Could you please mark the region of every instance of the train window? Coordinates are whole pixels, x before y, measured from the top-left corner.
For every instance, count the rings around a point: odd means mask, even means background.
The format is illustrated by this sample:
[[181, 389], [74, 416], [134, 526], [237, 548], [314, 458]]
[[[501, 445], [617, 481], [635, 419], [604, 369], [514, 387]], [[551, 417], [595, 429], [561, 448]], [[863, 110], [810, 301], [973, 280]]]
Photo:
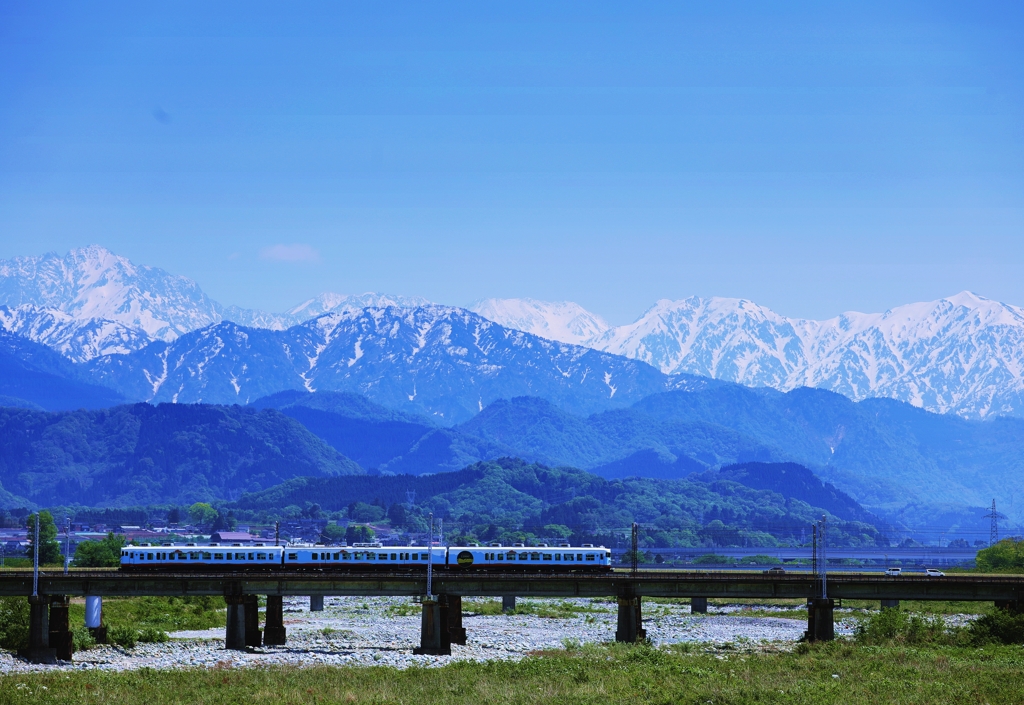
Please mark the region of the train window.
[[579, 561], [583, 561], [583, 554], [577, 554], [576, 560]]
[[586, 554], [586, 560], [591, 561], [595, 560], [595, 558], [594, 554]]
[[548, 561], [552, 560], [552, 554], [543, 554], [543, 560], [547, 560]]
[[203, 552], [202, 556], [203, 560], [211, 560], [213, 555], [214, 554], [212, 554], [208, 552]]
[[386, 553], [383, 553], [379, 554], [378, 559], [379, 560], [383, 561], [388, 560], [388, 554]]
[[253, 553], [249, 553], [248, 556], [248, 560], [253, 561], [251, 560], [255, 560], [255, 554]]
[[233, 555], [232, 553], [228, 553], [225, 555], [225, 559], [227, 560], [231, 560], [233, 559]]
[[391, 560], [395, 560], [397, 559], [397, 555], [396, 553], [392, 553], [390, 557], [391, 557]]
[[518, 560], [523, 561], [527, 560], [529, 554], [525, 553], [520, 553], [519, 556]]
[[247, 555], [243, 552], [240, 553], [236, 553], [235, 555], [235, 559], [238, 560], [245, 560]]
[[191, 552], [187, 555], [190, 560], [198, 560], [199, 558], [199, 553], [197, 552]]
[[268, 557], [268, 555], [264, 553], [257, 553], [256, 555], [256, 559], [259, 560], [266, 560]]
[[152, 553], [147, 553], [147, 560], [153, 560], [154, 558], [154, 554]]
[[296, 553], [289, 553], [288, 556], [288, 560], [294, 560], [292, 561], [298, 560], [298, 554]]
[[346, 551], [341, 551], [341, 556], [342, 560], [349, 560], [350, 558], [350, 554]]
[[537, 552], [532, 552], [534, 553], [530, 553], [530, 560], [540, 560], [540, 554]]
[[496, 555], [496, 559], [499, 561], [503, 561], [504, 559], [504, 554], [499, 553], [497, 554]]
[[555, 553], [554, 558], [556, 561], [560, 561], [562, 556], [560, 555], [562, 554], [556, 554]]
[[214, 560], [224, 560], [224, 554], [220, 553], [214, 553], [213, 556]]

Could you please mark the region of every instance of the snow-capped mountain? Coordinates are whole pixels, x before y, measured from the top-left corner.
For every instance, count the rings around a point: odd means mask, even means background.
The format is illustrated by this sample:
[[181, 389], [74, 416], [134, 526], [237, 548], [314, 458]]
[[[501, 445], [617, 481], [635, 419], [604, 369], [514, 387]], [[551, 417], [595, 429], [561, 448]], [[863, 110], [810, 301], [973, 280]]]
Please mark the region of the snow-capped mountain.
[[55, 253], [0, 261], [0, 305], [11, 309], [0, 320], [0, 326], [53, 348], [79, 362], [101, 355], [136, 350], [152, 340], [170, 341], [185, 333], [227, 320], [249, 327], [281, 331], [327, 312], [371, 306], [415, 307], [429, 303], [425, 299], [373, 293], [360, 295], [322, 294], [280, 314], [223, 305], [209, 298], [195, 281], [154, 267], [136, 265], [104, 248], [96, 245], [70, 251], [64, 258]]
[[25, 304], [12, 309], [5, 306], [0, 306], [0, 328], [51, 348], [72, 361], [81, 362], [103, 355], [125, 353], [140, 349], [153, 341], [142, 329], [127, 326], [119, 322], [96, 318], [77, 319], [56, 309], [45, 309]]
[[[849, 312], [825, 321], [788, 318], [747, 300], [693, 297], [678, 301], [661, 300], [632, 324], [611, 328], [580, 343], [597, 349], [647, 362], [668, 374], [688, 373], [753, 386], [788, 390], [803, 386], [828, 389], [857, 400], [872, 397], [894, 398], [940, 413], [952, 412], [969, 418], [1024, 413], [1024, 309], [993, 301], [967, 291], [938, 301], [903, 305], [882, 313]], [[559, 329], [559, 317], [553, 315], [552, 338], [567, 337]], [[544, 327], [539, 323], [529, 322], [533, 330]], [[517, 323], [514, 317], [508, 317], [509, 325]], [[543, 303], [533, 310], [545, 311]]]
[[530, 333], [544, 338], [577, 345], [588, 345], [611, 327], [602, 319], [574, 302], [543, 302], [528, 298], [516, 299], [498, 299], [492, 298], [480, 301], [471, 306], [470, 310], [503, 326]]
[[464, 309], [434, 305], [410, 309], [397, 307], [350, 309], [327, 314], [284, 331], [248, 329], [226, 322], [187, 334], [171, 342], [159, 342], [127, 355], [106, 355], [88, 364], [96, 380], [135, 400], [183, 402], [245, 403], [276, 392], [292, 389], [359, 392], [386, 406], [433, 414], [451, 422], [466, 420], [496, 399], [528, 395], [544, 397], [570, 411], [585, 413], [626, 405], [654, 392], [666, 390], [666, 376], [646, 364], [586, 348], [555, 342], [498, 325]]
[[51, 253], [38, 257], [26, 257], [0, 261], [0, 304], [15, 307], [27, 304], [59, 311], [79, 320], [103, 319], [141, 330], [154, 339], [171, 340], [181, 334], [220, 321], [218, 305], [203, 293], [195, 282], [185, 277], [172, 275], [158, 268], [137, 265], [97, 245], [73, 250], [63, 257]]

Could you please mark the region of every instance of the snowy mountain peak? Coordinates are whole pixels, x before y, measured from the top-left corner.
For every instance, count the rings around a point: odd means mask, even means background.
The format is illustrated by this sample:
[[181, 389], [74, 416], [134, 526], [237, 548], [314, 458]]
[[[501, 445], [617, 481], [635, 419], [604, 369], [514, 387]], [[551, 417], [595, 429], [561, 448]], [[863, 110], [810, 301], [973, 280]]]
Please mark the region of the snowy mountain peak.
[[500, 299], [490, 298], [471, 305], [470, 310], [505, 327], [516, 329], [549, 339], [576, 345], [586, 345], [609, 329], [609, 325], [600, 317], [571, 302], [544, 302], [528, 298], [512, 299]]
[[73, 250], [63, 257], [51, 252], [42, 256], [0, 261], [0, 304], [15, 307], [25, 304], [63, 312], [78, 320], [103, 319], [141, 330], [153, 338], [170, 340], [185, 332], [219, 321], [218, 305], [207, 297], [194, 281], [153, 267], [138, 266], [100, 246], [94, 245]]

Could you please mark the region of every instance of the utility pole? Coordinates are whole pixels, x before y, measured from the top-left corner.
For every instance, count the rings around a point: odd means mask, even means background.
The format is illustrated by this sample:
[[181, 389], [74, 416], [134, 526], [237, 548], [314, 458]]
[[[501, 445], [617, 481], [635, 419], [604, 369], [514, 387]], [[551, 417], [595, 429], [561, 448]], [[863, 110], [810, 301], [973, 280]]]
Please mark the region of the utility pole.
[[822, 515], [820, 534], [821, 554], [822, 555], [821, 564], [822, 598], [827, 599], [827, 561], [826, 548], [827, 544], [826, 537], [826, 515]]
[[275, 546], [279, 546], [280, 536], [280, 522], [276, 520], [275, 525]]
[[990, 547], [994, 545], [998, 542], [998, 514], [996, 508], [996, 500], [993, 498], [990, 512], [984, 517], [990, 519], [990, 540], [989, 545]]

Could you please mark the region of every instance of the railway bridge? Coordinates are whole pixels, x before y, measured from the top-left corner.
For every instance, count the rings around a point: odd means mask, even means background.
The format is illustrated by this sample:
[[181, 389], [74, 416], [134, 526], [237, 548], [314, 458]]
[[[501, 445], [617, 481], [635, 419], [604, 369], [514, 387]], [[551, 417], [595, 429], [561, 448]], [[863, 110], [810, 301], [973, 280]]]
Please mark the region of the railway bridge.
[[[283, 596], [309, 596], [322, 604], [322, 596], [405, 596], [422, 598], [421, 644], [415, 651], [428, 654], [450, 653], [450, 643], [465, 643], [461, 603], [462, 597], [610, 597], [618, 600], [617, 640], [629, 642], [644, 638], [641, 601], [644, 597], [689, 598], [695, 612], [706, 611], [707, 598], [792, 598], [808, 600], [808, 640], [826, 640], [834, 638], [833, 613], [836, 599], [880, 600], [883, 606], [898, 605], [899, 600], [942, 600], [987, 601], [1007, 609], [1024, 609], [1024, 576], [957, 574], [938, 578], [915, 574], [892, 577], [881, 574], [830, 573], [827, 579], [828, 597], [822, 597], [820, 577], [810, 572], [767, 574], [762, 572], [639, 570], [592, 574], [572, 573], [487, 573], [437, 569], [433, 575], [432, 594], [426, 594], [426, 572], [271, 571], [265, 572], [145, 573], [104, 570], [77, 570], [67, 573], [40, 572], [35, 596], [31, 571], [0, 572], [0, 595], [28, 597], [31, 607], [30, 646], [25, 655], [31, 660], [45, 662], [71, 657], [71, 638], [68, 625], [68, 606], [70, 596], [101, 597], [222, 595], [227, 603], [226, 648], [233, 649], [286, 643], [282, 604]], [[258, 596], [267, 597], [266, 618], [262, 632], [258, 625]]]

